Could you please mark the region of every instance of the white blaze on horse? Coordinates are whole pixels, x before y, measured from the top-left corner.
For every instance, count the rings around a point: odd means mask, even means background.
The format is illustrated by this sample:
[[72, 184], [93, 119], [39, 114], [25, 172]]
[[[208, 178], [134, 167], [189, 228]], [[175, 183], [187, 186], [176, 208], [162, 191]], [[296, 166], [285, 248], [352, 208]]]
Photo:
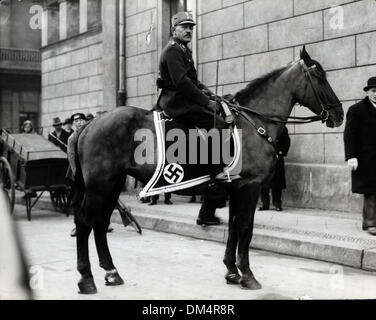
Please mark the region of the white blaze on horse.
[[[228, 239], [223, 262], [227, 267], [226, 283], [239, 284], [242, 288], [258, 289], [262, 287], [252, 273], [249, 263], [249, 247], [252, 239], [255, 210], [262, 184], [270, 178], [276, 162], [276, 152], [273, 141], [276, 141], [292, 110], [293, 106], [297, 103], [308, 108], [329, 127], [337, 127], [343, 123], [343, 111], [342, 106], [327, 80], [325, 72], [321, 65], [310, 57], [303, 47], [301, 59], [251, 82], [242, 90], [233, 95], [237, 104], [232, 106], [236, 116], [235, 125], [242, 130], [242, 168], [240, 173], [241, 179], [233, 181], [226, 186], [230, 201], [229, 210]], [[123, 281], [113, 263], [107, 243], [107, 229], [111, 216], [128, 174], [145, 183], [152, 178], [157, 164], [137, 164], [134, 160], [134, 152], [140, 142], [134, 140], [135, 132], [144, 127], [155, 133], [153, 114], [149, 111], [133, 107], [127, 107], [116, 109], [92, 121], [83, 131], [78, 142], [79, 160], [85, 186], [81, 209], [75, 219], [77, 230], [78, 270], [82, 276], [79, 282], [79, 288], [82, 293], [93, 293], [97, 291], [91, 271], [89, 258], [88, 241], [90, 232], [94, 230], [95, 241], [101, 266], [106, 272], [106, 285], [121, 285]], [[201, 185], [178, 193], [184, 194], [201, 194], [208, 191], [208, 182]]]

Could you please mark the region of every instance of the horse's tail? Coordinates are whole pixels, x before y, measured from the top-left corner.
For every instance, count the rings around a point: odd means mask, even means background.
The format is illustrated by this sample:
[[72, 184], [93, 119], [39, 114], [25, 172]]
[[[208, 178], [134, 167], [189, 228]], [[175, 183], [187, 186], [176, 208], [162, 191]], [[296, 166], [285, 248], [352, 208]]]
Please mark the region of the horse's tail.
[[75, 147], [75, 159], [76, 171], [74, 179], [75, 179], [74, 184], [75, 184], [74, 188], [75, 188], [73, 196], [73, 204], [75, 215], [75, 219], [79, 219], [80, 222], [86, 224], [84, 225], [92, 226], [92, 223], [88, 217], [84, 212], [84, 207], [86, 194], [85, 192], [86, 188], [81, 163], [79, 158], [78, 149], [78, 142], [83, 130], [87, 125], [85, 125], [79, 133]]

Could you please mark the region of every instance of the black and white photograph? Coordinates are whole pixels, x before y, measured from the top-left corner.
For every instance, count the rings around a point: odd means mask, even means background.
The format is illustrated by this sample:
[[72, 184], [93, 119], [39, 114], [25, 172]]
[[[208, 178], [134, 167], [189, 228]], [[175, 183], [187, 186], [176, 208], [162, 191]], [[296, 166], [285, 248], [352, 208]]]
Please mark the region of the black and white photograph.
[[0, 0], [0, 301], [119, 301], [133, 303], [133, 319], [182, 318], [238, 319], [251, 301], [293, 301], [297, 305], [312, 301], [368, 301], [376, 298], [376, 0]]

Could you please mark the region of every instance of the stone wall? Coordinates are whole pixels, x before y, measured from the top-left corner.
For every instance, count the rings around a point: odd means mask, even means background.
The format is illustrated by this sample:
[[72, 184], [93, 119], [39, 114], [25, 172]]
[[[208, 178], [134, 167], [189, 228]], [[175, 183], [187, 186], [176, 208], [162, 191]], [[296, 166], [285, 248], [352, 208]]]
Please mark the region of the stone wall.
[[41, 40], [40, 20], [39, 20], [42, 1], [17, 1], [3, 0], [0, 6], [0, 127], [9, 129], [11, 131], [17, 132], [23, 121], [27, 118], [33, 121], [34, 126], [39, 126], [40, 90], [40, 55], [39, 51]]
[[[219, 61], [218, 94], [234, 93], [256, 77], [299, 58], [299, 51], [304, 43], [312, 58], [320, 62], [327, 71], [328, 79], [337, 95], [343, 103], [345, 113], [349, 106], [364, 97], [363, 87], [369, 77], [376, 75], [376, 21], [374, 17], [376, 10], [376, 1], [370, 0], [355, 1], [337, 0], [322, 1], [298, 0], [280, 0], [277, 5], [275, 0], [211, 0], [198, 2], [198, 59], [200, 76], [204, 83], [215, 87], [217, 59]], [[290, 163], [287, 170], [288, 188], [285, 193], [285, 201], [290, 205], [349, 211], [360, 211], [361, 205], [360, 197], [351, 195], [350, 186], [350, 173], [345, 165], [344, 158], [343, 135], [344, 125], [334, 129], [327, 128], [320, 123], [288, 126], [293, 144], [286, 161]], [[297, 116], [312, 115], [306, 108], [294, 108], [293, 113]]]
[[[319, 60], [327, 72], [329, 81], [343, 104], [346, 113], [349, 106], [364, 96], [362, 89], [367, 79], [376, 73], [376, 21], [374, 17], [376, 10], [376, 0], [316, 0], [278, 0], [258, 0], [196, 0], [197, 38], [195, 55], [200, 80], [215, 90], [217, 66], [219, 62], [218, 94], [234, 93], [254, 78], [299, 58], [299, 50], [305, 45], [312, 58]], [[110, 96], [115, 100], [114, 85], [116, 81], [116, 66], [118, 55], [114, 53], [114, 40], [110, 47], [103, 43], [109, 37], [113, 37], [113, 32], [103, 28], [102, 41], [99, 34], [82, 35], [74, 41], [66, 40], [61, 47], [48, 46], [43, 51], [42, 59], [43, 77], [43, 125], [50, 124], [53, 117], [58, 115], [64, 117], [77, 110], [94, 111], [100, 108], [103, 97]], [[320, 123], [288, 126], [292, 141], [291, 149], [287, 159], [287, 189], [284, 195], [287, 205], [359, 212], [361, 208], [360, 197], [352, 195], [350, 189], [350, 173], [344, 162], [343, 137], [344, 125], [334, 129], [327, 128]], [[163, 8], [170, 4], [167, 0], [125, 0], [125, 73], [126, 105], [150, 109], [157, 99], [156, 81], [158, 69], [158, 60], [168, 22], [163, 14]], [[306, 108], [294, 108], [293, 114], [297, 116], [312, 115]], [[103, 61], [111, 62], [111, 68], [103, 67]], [[106, 88], [108, 80], [112, 80], [111, 89]], [[146, 40], [152, 26], [150, 42]], [[117, 14], [111, 13], [115, 23]], [[106, 77], [101, 76], [104, 69]], [[108, 14], [104, 22], [109, 20]]]
[[103, 110], [103, 83], [102, 78], [103, 74], [102, 57], [102, 34], [97, 32], [95, 34], [89, 33], [83, 34], [78, 37], [51, 45], [42, 49], [42, 127], [50, 127], [53, 117], [59, 117], [63, 120], [75, 112], [94, 113]]
[[[126, 29], [125, 33], [126, 39], [125, 43], [126, 63], [126, 88], [127, 98], [126, 105], [131, 106], [135, 106], [147, 109], [151, 109], [152, 105], [156, 102], [157, 96], [157, 89], [155, 83], [157, 78], [158, 66], [157, 40], [158, 34], [158, 21], [155, 13], [157, 9], [155, 0], [126, 0]], [[149, 44], [146, 39], [153, 21], [153, 15], [154, 19], [153, 29], [150, 39]]]

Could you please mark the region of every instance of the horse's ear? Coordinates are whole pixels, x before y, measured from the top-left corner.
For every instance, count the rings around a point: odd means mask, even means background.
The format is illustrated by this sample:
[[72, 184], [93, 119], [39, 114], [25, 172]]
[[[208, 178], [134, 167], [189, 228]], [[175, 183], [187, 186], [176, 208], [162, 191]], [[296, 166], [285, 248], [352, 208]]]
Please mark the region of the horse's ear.
[[304, 60], [306, 62], [310, 61], [311, 59], [311, 58], [306, 50], [305, 45], [304, 45], [302, 50], [300, 52], [300, 58]]

